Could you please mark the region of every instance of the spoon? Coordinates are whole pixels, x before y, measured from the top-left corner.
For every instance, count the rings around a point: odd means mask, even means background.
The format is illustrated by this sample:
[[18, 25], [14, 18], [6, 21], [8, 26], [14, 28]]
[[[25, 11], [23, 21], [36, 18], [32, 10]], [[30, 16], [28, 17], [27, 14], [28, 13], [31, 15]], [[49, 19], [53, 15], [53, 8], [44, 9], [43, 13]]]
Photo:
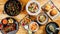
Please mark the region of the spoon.
[[60, 28], [57, 28], [55, 29], [60, 31]]
[[52, 34], [54, 33], [49, 33]]

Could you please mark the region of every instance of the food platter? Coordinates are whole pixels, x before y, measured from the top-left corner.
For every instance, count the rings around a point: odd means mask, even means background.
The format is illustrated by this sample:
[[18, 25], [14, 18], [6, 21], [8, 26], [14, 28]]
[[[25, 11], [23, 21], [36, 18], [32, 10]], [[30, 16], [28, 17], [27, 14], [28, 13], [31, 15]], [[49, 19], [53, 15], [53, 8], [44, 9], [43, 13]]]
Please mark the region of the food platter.
[[47, 3], [42, 6], [42, 10], [46, 13], [47, 13], [47, 14], [51, 19], [55, 19], [58, 15], [59, 16], [60, 13], [58, 9], [53, 3], [53, 2], [49, 0]]
[[29, 1], [26, 6], [26, 9], [29, 15], [37, 15], [41, 12], [40, 9], [41, 11], [40, 4], [40, 3], [36, 1]]
[[47, 24], [45, 28], [46, 28], [46, 32], [49, 34], [55, 34], [53, 33], [58, 34], [59, 30], [56, 30], [56, 28], [59, 28], [58, 24], [54, 22], [51, 22]]
[[[31, 22], [37, 22], [38, 25], [42, 25], [42, 27], [45, 23], [47, 27], [47, 22], [49, 25], [48, 21], [50, 17], [53, 21], [56, 17], [57, 19], [57, 15], [58, 17], [60, 13], [57, 7], [49, 0], [46, 4], [43, 5], [41, 9], [42, 9], [43, 12], [41, 12], [37, 15], [32, 15], [28, 13], [28, 16], [24, 17], [28, 19], [26, 20], [30, 19], [30, 23], [26, 26], [28, 28], [23, 27], [27, 30], [31, 30], [33, 32], [36, 32], [34, 31], [33, 31], [30, 29], [30, 26]], [[25, 19], [21, 20], [24, 21], [24, 20]], [[48, 33], [47, 30], [46, 33]], [[57, 30], [56, 34], [58, 32]], [[27, 10], [27, 9], [26, 8], [26, 10]], [[41, 17], [40, 18], [40, 16], [41, 16]], [[40, 19], [42, 20], [39, 20]], [[35, 26], [34, 25], [34, 27], [35, 27]], [[33, 28], [32, 27], [32, 29], [33, 29]], [[50, 33], [49, 32], [49, 34], [50, 34]], [[52, 32], [52, 34], [53, 34], [53, 33]]]
[[20, 14], [22, 7], [20, 2], [16, 0], [9, 0], [5, 3], [4, 8], [5, 12], [10, 16], [16, 16]]
[[[39, 25], [37, 21], [30, 19], [31, 17], [30, 15], [30, 18], [28, 14], [24, 19], [20, 22], [23, 28], [27, 30], [29, 32], [30, 29], [30, 32], [35, 32], [39, 29]], [[25, 21], [24, 22], [24, 20], [25, 20]]]
[[29, 24], [29, 29], [33, 32], [37, 31], [39, 28], [39, 24], [38, 26], [37, 22], [31, 22], [31, 24]]
[[2, 20], [0, 25], [2, 26], [0, 27], [3, 34], [12, 34], [17, 32], [18, 30], [18, 23], [14, 18], [9, 17], [5, 18]]
[[26, 30], [25, 25], [27, 28], [28, 31], [28, 23], [29, 25], [31, 21], [32, 20], [27, 17], [29, 16], [26, 16], [21, 22], [21, 24]]
[[[28, 30], [26, 31], [36, 32], [39, 28], [40, 25], [43, 25], [47, 23], [48, 22], [48, 18], [46, 14], [45, 13], [42, 13], [38, 15], [42, 15], [46, 17], [46, 20], [43, 22], [41, 22], [42, 24], [39, 23], [37, 18], [39, 17], [37, 16], [26, 15], [25, 18], [23, 18], [20, 22], [20, 23], [24, 29]], [[35, 28], [36, 30], [34, 30]], [[43, 17], [43, 19], [44, 19], [44, 18]], [[32, 28], [31, 29], [31, 27], [32, 27]], [[36, 28], [37, 28], [38, 29], [36, 29]]]

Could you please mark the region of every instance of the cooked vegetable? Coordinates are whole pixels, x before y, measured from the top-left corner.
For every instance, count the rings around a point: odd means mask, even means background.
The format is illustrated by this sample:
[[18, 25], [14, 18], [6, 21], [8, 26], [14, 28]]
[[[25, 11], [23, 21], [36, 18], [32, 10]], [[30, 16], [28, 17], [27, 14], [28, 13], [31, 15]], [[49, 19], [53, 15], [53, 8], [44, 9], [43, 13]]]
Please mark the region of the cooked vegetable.
[[37, 3], [34, 2], [32, 3], [28, 6], [28, 10], [32, 13], [36, 13], [37, 12], [39, 8]]
[[23, 27], [24, 25], [28, 25], [31, 21], [31, 19], [27, 18], [25, 18], [22, 22]]
[[44, 15], [40, 15], [38, 18], [38, 19], [41, 23], [45, 21], [46, 20], [46, 16]]
[[7, 3], [5, 5], [5, 11], [8, 15], [13, 16], [15, 16], [19, 14], [21, 9], [21, 5], [20, 2], [16, 1], [7, 1]]
[[7, 19], [3, 19], [2, 22], [3, 24], [7, 24]]
[[38, 26], [37, 25], [35, 21], [34, 23], [30, 24], [30, 28], [32, 31], [36, 30]]
[[8, 23], [13, 23], [13, 19], [10, 18], [8, 21]]
[[55, 29], [53, 25], [49, 25], [49, 29], [53, 32], [55, 32]]
[[6, 32], [6, 34], [12, 31], [18, 30], [16, 29], [18, 28], [17, 25], [19, 24], [15, 24], [18, 22], [13, 18], [9, 17], [2, 20], [2, 25], [0, 25], [1, 28], [3, 25], [2, 32], [5, 34]]

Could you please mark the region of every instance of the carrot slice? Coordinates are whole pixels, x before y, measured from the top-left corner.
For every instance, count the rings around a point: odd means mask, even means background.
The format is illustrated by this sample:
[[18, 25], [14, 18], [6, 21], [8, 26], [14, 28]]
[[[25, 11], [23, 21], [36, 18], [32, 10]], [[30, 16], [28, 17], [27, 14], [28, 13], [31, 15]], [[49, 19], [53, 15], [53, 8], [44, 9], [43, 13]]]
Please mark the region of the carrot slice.
[[5, 19], [3, 19], [2, 23], [5, 24], [7, 24], [7, 20]]

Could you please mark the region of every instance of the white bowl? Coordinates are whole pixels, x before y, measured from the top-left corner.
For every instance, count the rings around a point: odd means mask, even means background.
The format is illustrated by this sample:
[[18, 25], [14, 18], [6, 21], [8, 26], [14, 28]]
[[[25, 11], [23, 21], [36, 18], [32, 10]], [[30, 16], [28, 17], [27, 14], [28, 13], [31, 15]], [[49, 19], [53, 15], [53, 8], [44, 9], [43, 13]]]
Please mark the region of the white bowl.
[[[40, 9], [41, 11], [40, 3], [36, 1], [29, 1], [26, 6], [26, 11], [27, 11], [29, 15], [37, 15], [41, 12]], [[38, 6], [39, 8], [37, 12], [35, 13], [31, 13], [28, 9], [28, 5], [29, 7], [30, 3], [32, 3], [35, 2]]]
[[46, 18], [47, 19], [43, 22], [40, 22], [38, 19], [38, 18], [41, 14], [40, 13], [37, 17], [37, 22], [42, 25], [47, 23], [48, 21], [48, 16], [46, 14], [42, 13], [42, 16], [43, 14]]
[[39, 25], [36, 23], [37, 25], [37, 29], [33, 31], [31, 29], [30, 25], [36, 22], [30, 22], [32, 23], [29, 24], [29, 28], [32, 32], [34, 32], [38, 30], [39, 29]]

